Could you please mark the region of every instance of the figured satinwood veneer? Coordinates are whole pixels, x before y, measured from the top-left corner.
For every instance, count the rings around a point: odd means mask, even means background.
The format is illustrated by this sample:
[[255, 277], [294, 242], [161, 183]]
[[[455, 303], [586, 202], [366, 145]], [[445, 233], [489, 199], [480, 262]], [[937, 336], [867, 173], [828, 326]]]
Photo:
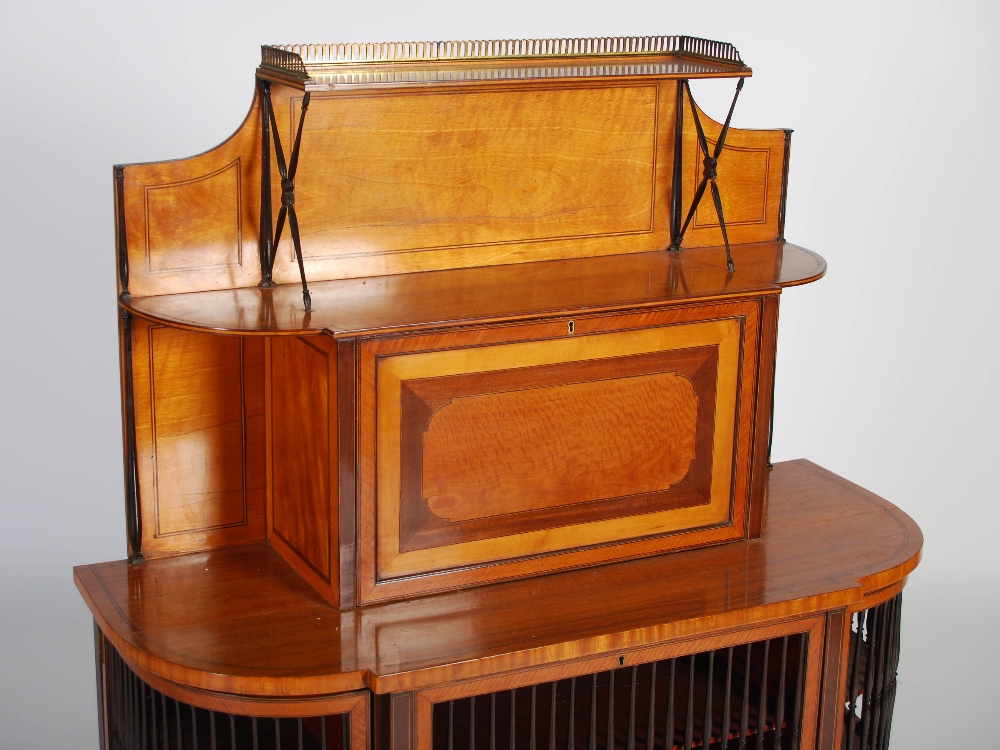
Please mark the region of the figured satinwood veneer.
[[923, 536], [910, 518], [891, 504], [806, 460], [776, 464], [766, 480], [769, 504], [761, 538], [757, 539], [343, 611], [331, 608], [268, 545], [255, 545], [151, 561], [135, 567], [123, 561], [76, 567], [75, 580], [103, 632], [130, 663], [173, 684], [173, 693], [192, 699], [189, 689], [290, 698], [320, 695], [368, 687], [377, 693], [412, 690], [546, 666], [557, 668], [590, 659], [627, 663], [640, 650], [671, 643], [686, 654], [698, 640], [750, 628], [793, 622], [839, 608], [868, 606], [892, 595], [919, 562]]
[[[468, 521], [506, 513], [523, 513], [626, 495], [665, 491], [685, 478], [695, 458], [699, 400], [691, 380], [675, 371], [634, 372], [612, 380], [569, 383], [557, 366], [537, 365], [529, 375], [551, 375], [534, 387], [517, 378], [505, 384], [487, 381], [470, 393], [452, 392], [439, 397], [446, 403], [437, 404], [419, 395], [425, 380], [406, 385], [406, 396], [425, 416], [423, 432], [405, 416], [400, 418], [410, 435], [400, 439], [423, 453], [419, 491], [432, 514], [448, 522]], [[583, 424], [593, 432], [565, 430], [563, 424]], [[555, 444], [565, 462], [544, 451]], [[592, 361], [602, 369], [619, 362]], [[462, 385], [478, 380], [474, 373], [462, 380]], [[510, 435], [510, 422], [523, 426]], [[479, 392], [484, 386], [495, 390]]]
[[153, 555], [265, 540], [264, 517], [265, 480], [264, 475], [264, 340], [245, 338], [227, 339], [157, 324], [137, 318], [132, 329], [139, 487], [142, 495], [143, 548]]
[[[424, 93], [313, 94], [302, 140], [309, 159], [296, 183], [296, 202], [308, 265], [369, 275], [393, 270], [392, 264], [413, 270], [516, 261], [520, 256], [541, 259], [600, 251], [621, 253], [627, 243], [647, 251], [666, 244], [666, 212], [653, 209], [667, 204], [670, 164], [657, 163], [657, 152], [673, 122], [658, 122], [658, 112], [673, 112], [664, 97], [675, 88], [654, 83], [632, 82], [611, 87], [606, 85]], [[391, 133], [374, 152], [370, 142], [375, 131]], [[297, 123], [302, 98], [289, 100], [292, 122]], [[540, 112], [547, 112], [544, 127], [536, 121]], [[384, 176], [392, 175], [391, 191]]]

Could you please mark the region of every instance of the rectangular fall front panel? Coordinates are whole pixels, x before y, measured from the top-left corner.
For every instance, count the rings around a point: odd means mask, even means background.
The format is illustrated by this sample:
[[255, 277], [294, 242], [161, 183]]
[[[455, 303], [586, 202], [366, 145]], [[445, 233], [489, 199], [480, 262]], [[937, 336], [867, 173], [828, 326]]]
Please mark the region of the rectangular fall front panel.
[[758, 301], [645, 313], [596, 316], [442, 334], [409, 335], [365, 341], [361, 347], [361, 602], [470, 584], [744, 537], [746, 533], [747, 484], [758, 343]]

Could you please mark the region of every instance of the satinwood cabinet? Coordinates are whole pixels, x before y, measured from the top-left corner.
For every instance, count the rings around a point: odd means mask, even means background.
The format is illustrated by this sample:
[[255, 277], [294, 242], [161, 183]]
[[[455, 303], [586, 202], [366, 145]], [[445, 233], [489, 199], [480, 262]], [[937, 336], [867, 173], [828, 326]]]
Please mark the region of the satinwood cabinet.
[[304, 748], [331, 750], [599, 750], [886, 748], [894, 700], [902, 586], [918, 561], [923, 538], [912, 520], [887, 502], [807, 461], [769, 463], [778, 309], [782, 289], [820, 279], [826, 261], [784, 239], [791, 130], [741, 130], [710, 119], [693, 98], [703, 77], [734, 80], [733, 108], [750, 71], [732, 45], [684, 36], [263, 47], [250, 114], [226, 143], [191, 159], [114, 167], [128, 559], [76, 568], [74, 578], [94, 617], [101, 748], [140, 750]]

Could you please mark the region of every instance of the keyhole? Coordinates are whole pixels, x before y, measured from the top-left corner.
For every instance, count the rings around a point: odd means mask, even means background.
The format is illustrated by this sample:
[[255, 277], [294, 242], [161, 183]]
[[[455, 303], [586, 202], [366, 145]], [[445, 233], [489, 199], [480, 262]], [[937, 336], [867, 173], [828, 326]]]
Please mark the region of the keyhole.
[[625, 662], [625, 658], [624, 656], [620, 656], [619, 659], [619, 665], [622, 666], [623, 666]]
[[575, 331], [575, 322], [571, 320], [571, 321], [568, 322], [568, 333], [572, 335]]

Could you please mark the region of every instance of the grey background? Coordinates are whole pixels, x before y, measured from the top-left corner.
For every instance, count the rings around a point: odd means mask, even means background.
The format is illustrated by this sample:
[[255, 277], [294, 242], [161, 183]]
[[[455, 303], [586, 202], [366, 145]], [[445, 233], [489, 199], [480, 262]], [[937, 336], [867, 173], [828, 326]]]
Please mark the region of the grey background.
[[[221, 141], [241, 123], [250, 102], [259, 43], [403, 40], [687, 33], [734, 43], [754, 69], [736, 110], [736, 126], [794, 128], [787, 237], [826, 256], [831, 270], [822, 282], [783, 294], [777, 381], [775, 459], [807, 457], [896, 502], [920, 523], [926, 535], [925, 559], [907, 587], [894, 748], [943, 747], [990, 737], [997, 666], [998, 571], [998, 418], [997, 249], [991, 224], [998, 209], [996, 9], [988, 2], [835, 3], [767, 2], [479, 2], [217, 2], [3, 2], [0, 29], [3, 70], [0, 123], [3, 344], [0, 353], [0, 748], [94, 748], [96, 731], [90, 616], [71, 581], [72, 565], [123, 557], [124, 528], [115, 316], [111, 164], [191, 156]], [[719, 120], [733, 91], [729, 83], [695, 83], [695, 96]]]

